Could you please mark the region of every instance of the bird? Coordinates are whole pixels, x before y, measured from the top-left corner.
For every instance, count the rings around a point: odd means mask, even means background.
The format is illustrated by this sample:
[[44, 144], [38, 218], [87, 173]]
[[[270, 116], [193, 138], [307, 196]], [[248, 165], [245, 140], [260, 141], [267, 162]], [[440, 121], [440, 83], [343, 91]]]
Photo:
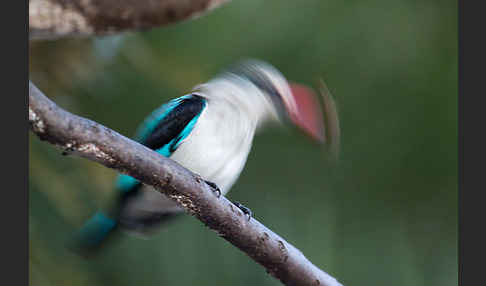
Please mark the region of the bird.
[[[137, 130], [134, 140], [162, 155], [169, 158], [202, 177], [217, 195], [226, 195], [237, 180], [245, 165], [255, 134], [272, 124], [296, 126], [314, 141], [322, 144], [325, 140], [325, 136], [322, 110], [314, 93], [304, 85], [289, 82], [275, 67], [266, 62], [253, 59], [248, 59], [236, 63], [207, 82], [196, 86], [187, 94], [169, 101], [153, 111], [142, 123]], [[112, 208], [104, 211], [97, 211], [80, 229], [74, 236], [72, 248], [81, 253], [90, 253], [101, 248], [107, 238], [119, 228], [126, 231], [145, 236], [151, 234], [167, 221], [183, 212], [182, 208], [163, 194], [144, 184], [129, 175], [119, 174], [115, 184], [117, 199]], [[238, 202], [234, 203], [251, 217], [251, 210]]]

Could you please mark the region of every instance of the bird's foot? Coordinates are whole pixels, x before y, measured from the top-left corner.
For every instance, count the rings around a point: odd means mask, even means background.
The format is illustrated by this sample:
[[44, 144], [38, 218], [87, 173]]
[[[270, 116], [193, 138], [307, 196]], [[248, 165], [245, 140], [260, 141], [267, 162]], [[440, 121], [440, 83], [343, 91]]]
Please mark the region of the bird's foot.
[[251, 210], [249, 208], [238, 202], [232, 201], [232, 203], [236, 206], [246, 215], [248, 215], [248, 222], [252, 217], [253, 215]]
[[207, 185], [211, 187], [212, 191], [216, 193], [217, 198], [219, 198], [221, 195], [221, 191], [217, 185], [215, 183], [208, 181], [205, 180], [205, 182]]
[[68, 143], [62, 152], [61, 155], [65, 156], [69, 155], [74, 151], [74, 147], [72, 143]]

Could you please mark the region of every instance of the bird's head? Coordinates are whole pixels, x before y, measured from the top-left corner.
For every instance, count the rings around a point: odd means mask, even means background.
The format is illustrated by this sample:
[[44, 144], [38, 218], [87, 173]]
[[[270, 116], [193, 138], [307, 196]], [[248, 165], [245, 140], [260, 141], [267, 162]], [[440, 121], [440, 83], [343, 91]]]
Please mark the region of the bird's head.
[[250, 82], [259, 89], [266, 100], [271, 111], [267, 113], [274, 114], [273, 118], [283, 122], [290, 122], [312, 138], [318, 142], [323, 143], [325, 139], [323, 116], [318, 99], [313, 90], [303, 85], [295, 83], [289, 83], [279, 71], [269, 64], [255, 60], [247, 60], [236, 65], [229, 72]]

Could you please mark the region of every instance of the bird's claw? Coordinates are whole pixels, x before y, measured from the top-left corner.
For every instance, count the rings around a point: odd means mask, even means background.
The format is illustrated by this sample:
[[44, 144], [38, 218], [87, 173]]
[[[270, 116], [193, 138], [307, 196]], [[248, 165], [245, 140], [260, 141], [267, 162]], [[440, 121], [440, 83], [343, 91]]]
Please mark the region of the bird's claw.
[[221, 195], [221, 191], [218, 186], [214, 183], [209, 181], [205, 181], [206, 184], [211, 187], [212, 191], [216, 193], [217, 198], [219, 198]]
[[62, 152], [61, 155], [66, 156], [70, 154], [70, 153], [74, 151], [74, 147], [73, 146], [71, 143], [68, 143]]
[[248, 222], [251, 219], [253, 215], [252, 212], [249, 208], [238, 202], [231, 202], [236, 206], [246, 215], [248, 215]]

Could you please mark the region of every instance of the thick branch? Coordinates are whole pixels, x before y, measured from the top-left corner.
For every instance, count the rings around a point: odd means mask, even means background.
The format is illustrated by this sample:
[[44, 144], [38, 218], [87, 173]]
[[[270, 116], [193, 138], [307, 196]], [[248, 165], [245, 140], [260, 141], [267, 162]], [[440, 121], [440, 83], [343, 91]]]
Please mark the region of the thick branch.
[[175, 201], [189, 213], [199, 219], [207, 226], [215, 231], [222, 237], [237, 247], [263, 266], [272, 275], [287, 285], [341, 285], [338, 281], [314, 265], [295, 247], [254, 219], [248, 220], [241, 210], [223, 196], [218, 199], [215, 195], [199, 176], [192, 173], [172, 160], [162, 156], [140, 144], [129, 139], [108, 128], [89, 120], [72, 114], [62, 109], [43, 95], [33, 84], [29, 82], [29, 116], [30, 128], [40, 139], [56, 145], [66, 151], [89, 159], [132, 176], [148, 185], [152, 186]]
[[100, 0], [29, 0], [29, 33], [30, 39], [49, 39], [67, 36], [73, 36], [102, 35], [131, 30], [146, 29], [165, 25], [199, 16], [222, 4], [228, 0]]

